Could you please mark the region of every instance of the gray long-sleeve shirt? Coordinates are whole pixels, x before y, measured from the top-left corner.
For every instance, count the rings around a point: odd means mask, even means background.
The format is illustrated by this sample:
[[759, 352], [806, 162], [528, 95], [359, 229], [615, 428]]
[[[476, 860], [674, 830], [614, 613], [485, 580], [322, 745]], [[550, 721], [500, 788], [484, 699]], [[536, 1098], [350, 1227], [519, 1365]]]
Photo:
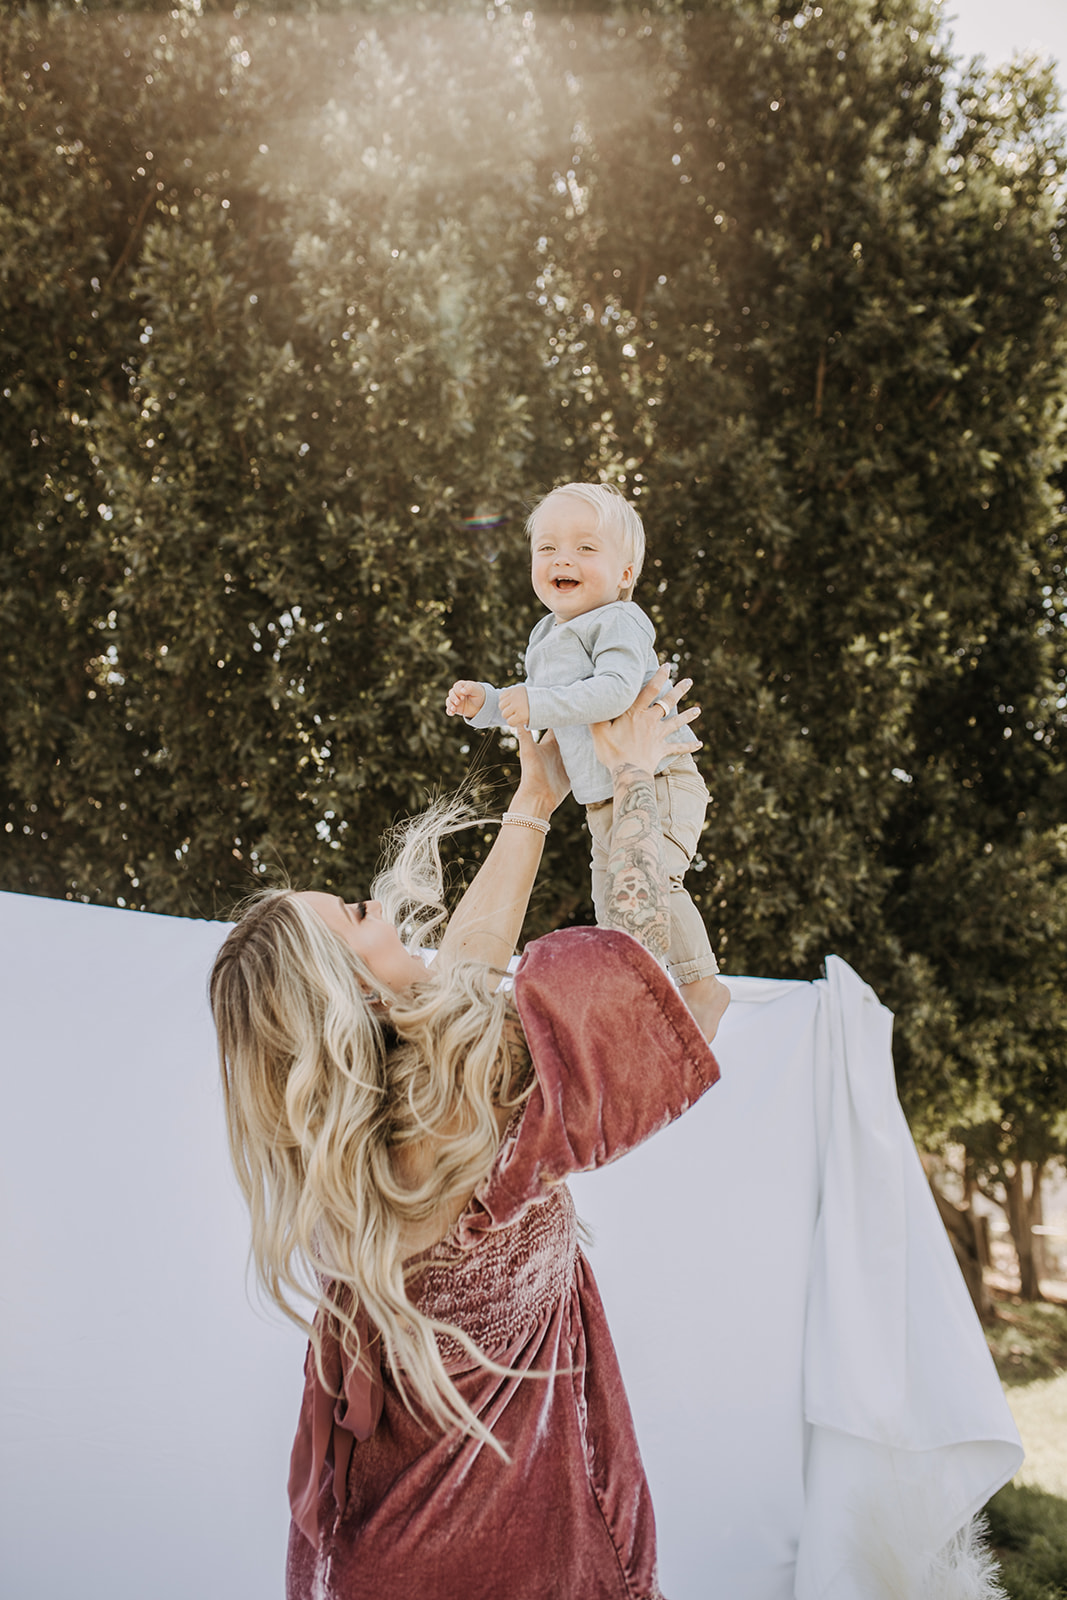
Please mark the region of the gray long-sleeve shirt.
[[[633, 601], [617, 601], [561, 623], [550, 613], [531, 632], [525, 656], [526, 682], [530, 709], [529, 726], [534, 730], [554, 729], [576, 801], [586, 805], [611, 798], [613, 791], [611, 775], [595, 757], [589, 723], [615, 718], [629, 708], [639, 690], [658, 670], [653, 624]], [[486, 698], [481, 710], [467, 722], [475, 727], [507, 726], [499, 710], [499, 689], [483, 682]], [[688, 737], [687, 730], [681, 729], [675, 739]], [[668, 757], [657, 770], [672, 764]]]

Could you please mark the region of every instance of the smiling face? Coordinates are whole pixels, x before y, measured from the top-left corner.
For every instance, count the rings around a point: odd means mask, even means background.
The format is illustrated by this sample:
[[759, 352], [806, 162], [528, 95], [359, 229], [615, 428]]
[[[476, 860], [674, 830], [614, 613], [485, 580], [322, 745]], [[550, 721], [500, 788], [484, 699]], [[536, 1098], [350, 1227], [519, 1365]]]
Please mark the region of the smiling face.
[[536, 514], [536, 524], [532, 532], [532, 585], [539, 599], [562, 623], [616, 600], [633, 583], [633, 561], [627, 557], [620, 532], [610, 526], [599, 526], [596, 509], [574, 496], [559, 493], [546, 500]]
[[348, 944], [385, 988], [397, 993], [425, 976], [424, 963], [406, 950], [395, 927], [384, 918], [381, 905], [378, 901], [344, 902], [339, 896], [317, 891], [303, 891], [296, 896], [311, 907], [334, 933]]

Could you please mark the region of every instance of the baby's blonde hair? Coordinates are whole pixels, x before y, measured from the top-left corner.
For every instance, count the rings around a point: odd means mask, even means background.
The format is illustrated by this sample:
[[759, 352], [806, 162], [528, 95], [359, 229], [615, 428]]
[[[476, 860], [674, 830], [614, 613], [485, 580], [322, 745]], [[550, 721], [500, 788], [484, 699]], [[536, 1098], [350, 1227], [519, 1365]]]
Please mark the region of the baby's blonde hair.
[[[532, 1076], [511, 1000], [498, 988], [500, 975], [478, 962], [439, 963], [403, 994], [384, 993], [385, 1013], [369, 997], [383, 985], [345, 942], [291, 889], [267, 890], [249, 903], [219, 952], [211, 975], [210, 998], [217, 1031], [231, 1157], [251, 1215], [251, 1253], [260, 1283], [271, 1300], [310, 1336], [323, 1384], [322, 1333], [330, 1322], [353, 1365], [362, 1356], [356, 1317], [361, 1309], [381, 1334], [383, 1358], [407, 1407], [446, 1430], [458, 1426], [505, 1454], [462, 1397], [444, 1367], [436, 1335], [446, 1334], [487, 1365], [493, 1365], [462, 1330], [423, 1315], [407, 1296], [403, 1237], [472, 1191], [492, 1167], [500, 1142], [497, 1110], [517, 1110], [530, 1092]], [[438, 924], [444, 916], [440, 840], [465, 820], [457, 806], [439, 806], [407, 827], [394, 865], [376, 880], [373, 890], [401, 925]], [[430, 1139], [437, 1146], [430, 1175], [414, 1189], [399, 1180], [397, 1158], [404, 1148]], [[306, 1318], [301, 1301], [319, 1314]]]
[[554, 488], [540, 500], [530, 513], [525, 526], [527, 538], [532, 541], [540, 513], [551, 502], [563, 496], [582, 500], [595, 510], [598, 528], [608, 528], [618, 535], [624, 556], [633, 566], [633, 578], [629, 587], [620, 593], [619, 599], [631, 599], [642, 569], [645, 556], [645, 534], [642, 520], [636, 509], [615, 485], [606, 483], [568, 483]]

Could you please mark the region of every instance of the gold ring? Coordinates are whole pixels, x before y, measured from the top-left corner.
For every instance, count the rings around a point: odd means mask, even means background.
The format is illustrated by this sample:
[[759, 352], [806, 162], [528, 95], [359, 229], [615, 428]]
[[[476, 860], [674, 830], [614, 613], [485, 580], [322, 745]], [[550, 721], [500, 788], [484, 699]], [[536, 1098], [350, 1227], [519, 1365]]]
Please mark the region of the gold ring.
[[658, 698], [652, 702], [652, 706], [659, 706], [662, 711], [664, 719], [671, 714], [671, 709], [663, 699]]

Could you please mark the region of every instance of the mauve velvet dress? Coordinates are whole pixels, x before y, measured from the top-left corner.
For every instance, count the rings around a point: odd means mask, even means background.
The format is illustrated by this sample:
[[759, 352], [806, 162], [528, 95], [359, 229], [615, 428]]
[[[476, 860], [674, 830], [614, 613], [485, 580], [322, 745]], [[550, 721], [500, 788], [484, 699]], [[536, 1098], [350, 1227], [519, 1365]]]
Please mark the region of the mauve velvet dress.
[[536, 1088], [505, 1135], [496, 1162], [471, 1204], [444, 1240], [430, 1250], [410, 1293], [423, 1312], [458, 1325], [499, 1364], [516, 1369], [507, 1378], [485, 1371], [452, 1341], [440, 1341], [448, 1369], [469, 1405], [508, 1451], [510, 1465], [475, 1438], [424, 1430], [406, 1410], [387, 1371], [371, 1379], [342, 1363], [336, 1343], [324, 1348], [337, 1402], [319, 1384], [310, 1358], [290, 1478], [293, 1513], [287, 1571], [287, 1600], [660, 1600], [652, 1507], [618, 1363], [593, 1275], [580, 1249], [566, 1175], [612, 1162], [686, 1110], [718, 1077], [717, 1063], [683, 1002], [654, 958], [626, 934], [591, 928], [559, 931], [529, 945], [516, 973], [515, 994], [536, 1074]]

